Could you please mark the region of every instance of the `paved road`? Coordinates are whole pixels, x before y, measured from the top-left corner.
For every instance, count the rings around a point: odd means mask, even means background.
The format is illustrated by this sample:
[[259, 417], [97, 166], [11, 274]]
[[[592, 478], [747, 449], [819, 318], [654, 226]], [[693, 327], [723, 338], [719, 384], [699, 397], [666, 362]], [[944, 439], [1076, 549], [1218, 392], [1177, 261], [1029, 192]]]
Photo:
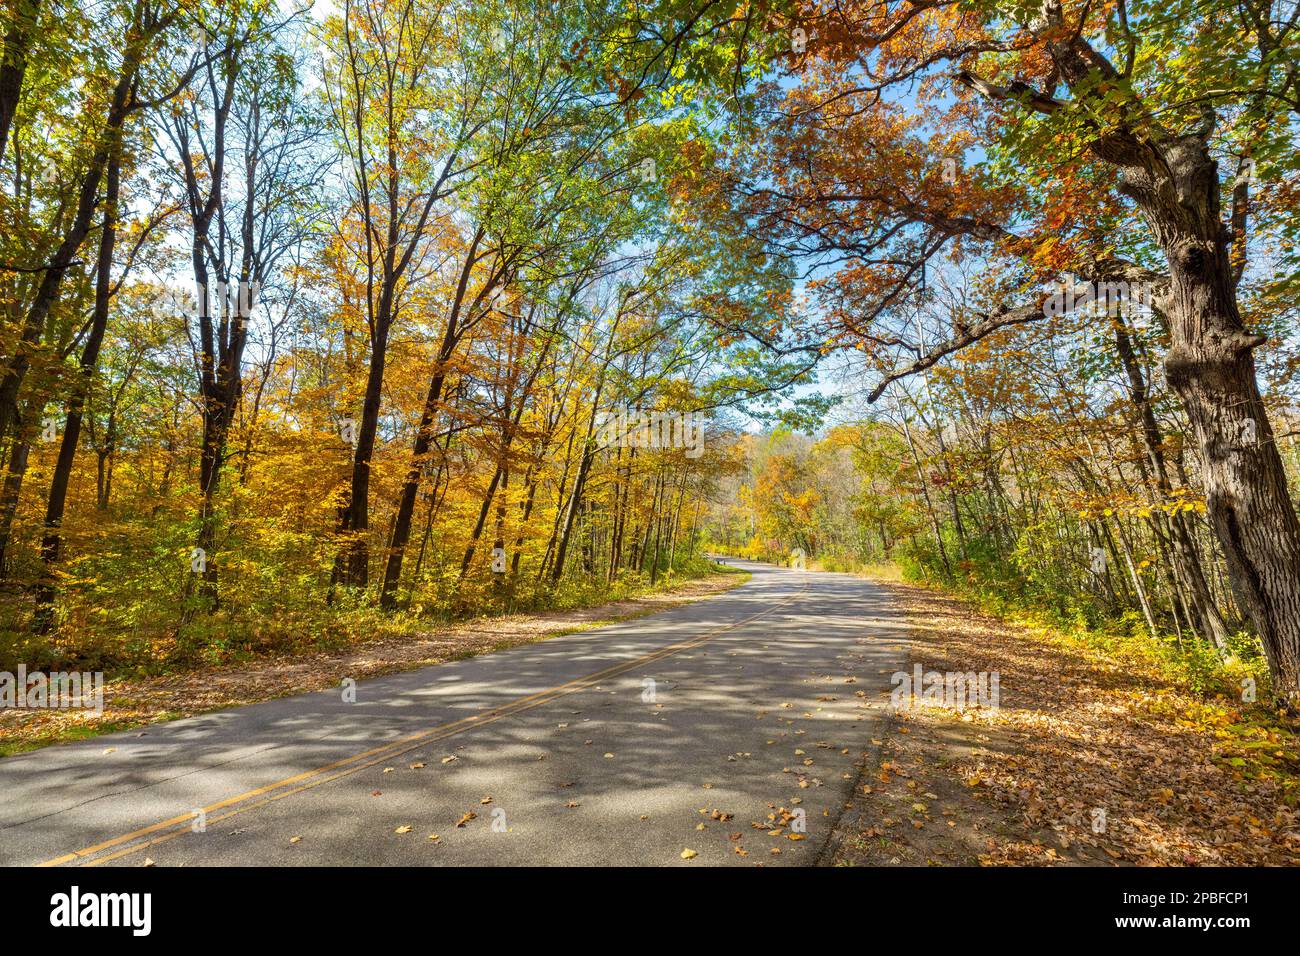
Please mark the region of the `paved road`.
[[[351, 704], [337, 691], [306, 694], [0, 759], [0, 863], [8, 865], [281, 865], [810, 864], [816, 862], [883, 717], [882, 697], [892, 672], [905, 667], [907, 632], [883, 590], [846, 575], [809, 573], [735, 561], [754, 573], [751, 582], [730, 592], [640, 619], [443, 665], [361, 682]], [[781, 808], [804, 811], [804, 840], [753, 828]]]

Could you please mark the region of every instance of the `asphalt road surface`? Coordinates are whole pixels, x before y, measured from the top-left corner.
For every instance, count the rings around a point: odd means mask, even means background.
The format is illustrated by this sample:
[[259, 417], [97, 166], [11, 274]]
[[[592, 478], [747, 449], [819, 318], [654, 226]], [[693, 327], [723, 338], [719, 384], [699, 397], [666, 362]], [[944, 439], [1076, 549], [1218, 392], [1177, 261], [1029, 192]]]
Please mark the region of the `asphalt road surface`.
[[807, 865], [817, 863], [865, 758], [873, 760], [893, 671], [906, 668], [908, 631], [884, 590], [854, 577], [733, 562], [753, 572], [752, 581], [732, 591], [647, 617], [460, 661], [360, 682], [352, 703], [339, 691], [309, 693], [0, 759], [0, 863], [7, 865], [545, 865]]

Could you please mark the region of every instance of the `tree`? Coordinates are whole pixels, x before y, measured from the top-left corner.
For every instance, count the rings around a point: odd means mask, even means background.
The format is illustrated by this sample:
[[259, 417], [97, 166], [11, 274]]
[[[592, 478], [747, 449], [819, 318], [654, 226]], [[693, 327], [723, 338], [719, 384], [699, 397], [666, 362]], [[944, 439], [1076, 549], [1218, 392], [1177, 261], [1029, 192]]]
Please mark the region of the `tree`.
[[[1250, 185], [1237, 173], [1244, 155], [1291, 169], [1294, 154], [1279, 160], [1290, 132], [1294, 71], [1275, 62], [1276, 53], [1296, 48], [1294, 16], [1252, 37], [1232, 33], [1218, 9], [1177, 16], [1131, 3], [1097, 7], [1047, 0], [1013, 21], [993, 5], [859, 3], [824, 12], [809, 7], [798, 16], [820, 38], [789, 60], [803, 82], [769, 91], [767, 102], [790, 120], [774, 124], [771, 157], [752, 149], [738, 176], [756, 222], [795, 255], [844, 258], [831, 293], [841, 303], [831, 335], [869, 350], [881, 363], [876, 398], [891, 381], [921, 371], [1008, 328], [1049, 319], [1053, 300], [1041, 285], [1063, 274], [1103, 289], [1149, 285], [1170, 334], [1165, 373], [1187, 412], [1201, 457], [1207, 507], [1238, 596], [1266, 647], [1278, 694], [1300, 691], [1300, 527], [1256, 377], [1254, 351], [1268, 339], [1245, 324], [1237, 297], [1249, 243], [1247, 207]], [[956, 318], [947, 334], [924, 342], [907, 333], [908, 310], [924, 280], [924, 264], [945, 248], [959, 251], [973, 244], [1021, 260], [1022, 268], [982, 309]], [[1000, 162], [988, 174], [961, 168], [961, 152], [988, 128], [993, 134], [984, 147]], [[1136, 258], [1123, 255], [1108, 228], [1137, 219], [1147, 227], [1146, 243], [1133, 243]], [[924, 111], [909, 108], [900, 91], [919, 84]], [[1253, 4], [1222, 4], [1250, 19]], [[1218, 160], [1236, 157], [1225, 184]], [[1261, 57], [1256, 39], [1274, 53]], [[1015, 305], [1017, 289], [1031, 301]]]

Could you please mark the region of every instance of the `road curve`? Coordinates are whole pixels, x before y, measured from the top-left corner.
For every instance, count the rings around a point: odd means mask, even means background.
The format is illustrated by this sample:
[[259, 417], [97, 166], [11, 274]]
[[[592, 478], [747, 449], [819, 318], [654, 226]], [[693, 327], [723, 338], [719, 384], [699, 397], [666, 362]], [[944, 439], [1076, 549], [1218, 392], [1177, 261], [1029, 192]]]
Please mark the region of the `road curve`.
[[[303, 694], [0, 759], [0, 864], [10, 865], [457, 865], [805, 865], [817, 862], [873, 737], [879, 738], [890, 674], [906, 666], [908, 630], [885, 590], [853, 576], [799, 571], [736, 561], [754, 576], [738, 589], [651, 616], [456, 662], [360, 682], [353, 703], [336, 691]], [[761, 828], [780, 807], [795, 814], [777, 834]]]

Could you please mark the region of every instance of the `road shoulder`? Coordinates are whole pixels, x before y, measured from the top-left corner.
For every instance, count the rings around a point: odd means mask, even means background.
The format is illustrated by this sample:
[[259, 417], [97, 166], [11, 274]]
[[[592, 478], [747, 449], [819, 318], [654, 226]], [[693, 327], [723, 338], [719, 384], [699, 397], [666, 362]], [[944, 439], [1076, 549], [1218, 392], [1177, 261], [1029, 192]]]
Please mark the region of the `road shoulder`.
[[1260, 720], [1235, 700], [1200, 697], [1134, 660], [1117, 658], [1104, 648], [992, 617], [961, 600], [912, 585], [888, 585], [913, 626], [912, 663], [927, 672], [999, 672], [1000, 707], [961, 710], [929, 704], [901, 709], [887, 722], [876, 761], [867, 765], [834, 835], [828, 861], [836, 865], [895, 866], [954, 865], [1248, 865], [1300, 863], [1300, 826], [1295, 808], [1298, 746], [1295, 726]]

